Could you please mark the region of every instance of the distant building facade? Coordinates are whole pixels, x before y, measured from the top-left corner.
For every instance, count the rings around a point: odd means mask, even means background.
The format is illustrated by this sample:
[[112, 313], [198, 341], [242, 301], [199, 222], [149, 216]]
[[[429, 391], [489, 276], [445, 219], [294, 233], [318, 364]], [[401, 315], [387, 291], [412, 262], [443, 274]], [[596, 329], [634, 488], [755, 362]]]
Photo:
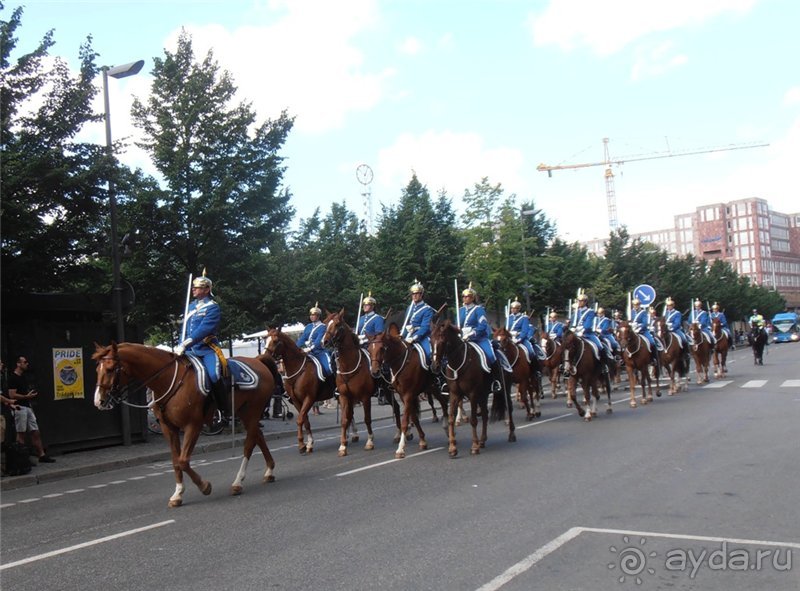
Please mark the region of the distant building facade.
[[[778, 291], [785, 299], [789, 307], [800, 308], [800, 213], [786, 214], [771, 210], [765, 200], [760, 198], [750, 198], [728, 202], [700, 206], [693, 212], [674, 216], [674, 227], [630, 235], [631, 239], [650, 242], [676, 256], [692, 255], [711, 261], [721, 259], [731, 264], [739, 274], [750, 278], [751, 282]], [[583, 243], [589, 252], [599, 256], [604, 256], [607, 239], [598, 239]]]

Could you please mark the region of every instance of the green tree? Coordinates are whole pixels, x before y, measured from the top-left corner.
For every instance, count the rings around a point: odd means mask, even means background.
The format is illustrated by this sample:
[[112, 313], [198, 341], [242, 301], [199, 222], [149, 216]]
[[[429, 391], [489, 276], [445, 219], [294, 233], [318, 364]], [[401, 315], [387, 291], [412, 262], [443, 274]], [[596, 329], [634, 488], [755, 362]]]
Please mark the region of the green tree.
[[85, 124], [100, 119], [91, 111], [91, 101], [96, 92], [93, 82], [98, 72], [90, 37], [80, 48], [80, 71], [73, 76], [64, 60], [48, 54], [54, 43], [52, 31], [48, 32], [31, 52], [11, 58], [17, 47], [17, 34], [21, 24], [22, 8], [16, 8], [8, 19], [0, 21], [0, 148], [2, 152], [2, 292], [49, 292], [64, 291], [97, 292], [110, 285], [107, 229], [106, 158], [102, 146], [75, 141], [75, 137]]
[[134, 195], [123, 202], [129, 226], [137, 229], [139, 246], [126, 269], [138, 284], [149, 286], [142, 294], [141, 318], [145, 325], [162, 324], [174, 307], [164, 306], [165, 293], [172, 293], [170, 301], [180, 302], [188, 273], [199, 274], [205, 267], [215, 282], [214, 290], [223, 305], [223, 335], [248, 331], [275, 312], [261, 294], [269, 285], [271, 268], [268, 260], [270, 248], [281, 248], [284, 230], [292, 215], [289, 190], [281, 187], [284, 171], [280, 151], [294, 122], [284, 111], [277, 119], [259, 123], [249, 102], [234, 103], [236, 87], [229, 73], [221, 70], [210, 51], [202, 61], [196, 61], [190, 36], [182, 31], [174, 54], [166, 50], [163, 58], [155, 58], [150, 96], [145, 103], [135, 99], [132, 112], [134, 122], [144, 133], [142, 144], [163, 179], [161, 190], [146, 195]]

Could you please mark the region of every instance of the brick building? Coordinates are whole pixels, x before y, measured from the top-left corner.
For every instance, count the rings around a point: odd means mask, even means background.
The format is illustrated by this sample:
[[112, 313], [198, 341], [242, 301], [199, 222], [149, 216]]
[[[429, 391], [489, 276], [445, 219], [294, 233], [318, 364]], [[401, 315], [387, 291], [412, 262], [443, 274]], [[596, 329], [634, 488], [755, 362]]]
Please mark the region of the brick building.
[[[751, 282], [778, 291], [786, 300], [788, 307], [800, 308], [800, 213], [786, 214], [771, 210], [764, 199], [750, 198], [735, 201], [698, 206], [694, 212], [675, 215], [673, 227], [630, 235], [634, 239], [650, 242], [679, 257], [689, 254], [709, 260], [722, 259], [731, 264], [741, 276], [749, 277]], [[584, 243], [589, 252], [603, 257], [605, 250], [605, 238]]]

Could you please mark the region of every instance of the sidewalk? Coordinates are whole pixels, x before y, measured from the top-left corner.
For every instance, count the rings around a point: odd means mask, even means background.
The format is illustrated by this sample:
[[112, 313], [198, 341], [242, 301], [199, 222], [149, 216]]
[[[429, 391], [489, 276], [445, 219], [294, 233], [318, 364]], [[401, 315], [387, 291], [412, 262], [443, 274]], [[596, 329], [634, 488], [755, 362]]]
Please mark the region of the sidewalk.
[[[149, 433], [148, 441], [125, 446], [121, 445], [54, 456], [56, 463], [35, 465], [29, 474], [18, 476], [1, 476], [0, 481], [0, 490], [6, 491], [64, 479], [139, 465], [169, 460], [171, 456], [168, 446], [162, 435]], [[296, 440], [296, 413], [294, 418], [285, 420], [279, 419], [262, 420], [264, 434], [267, 442], [283, 439]], [[230, 428], [217, 435], [201, 435], [193, 453], [194, 456], [232, 447]], [[314, 432], [340, 428], [340, 418], [336, 408], [320, 407], [321, 415], [308, 415]], [[393, 418], [390, 405], [379, 406], [374, 397], [371, 405], [373, 423]], [[362, 406], [357, 406], [354, 415], [360, 434], [365, 437]], [[235, 447], [241, 450], [245, 434], [236, 432]], [[423, 413], [431, 411], [426, 402], [421, 409]]]

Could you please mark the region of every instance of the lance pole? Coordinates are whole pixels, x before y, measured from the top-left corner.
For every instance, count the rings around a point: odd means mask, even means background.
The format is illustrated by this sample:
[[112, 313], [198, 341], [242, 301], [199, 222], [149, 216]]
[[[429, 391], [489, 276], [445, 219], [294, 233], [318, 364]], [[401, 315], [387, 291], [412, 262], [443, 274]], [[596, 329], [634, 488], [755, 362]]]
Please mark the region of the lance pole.
[[458, 328], [461, 328], [460, 322], [459, 305], [459, 297], [457, 279], [454, 279], [455, 303], [455, 314]]
[[187, 291], [184, 310], [180, 341], [181, 343], [185, 340], [186, 336], [187, 320], [189, 306], [191, 297], [192, 279], [193, 277], [191, 273], [189, 275]]
[[360, 297], [356, 322], [355, 329], [357, 333], [358, 330], [358, 325], [360, 321], [361, 312], [363, 304], [363, 292], [361, 292]]

